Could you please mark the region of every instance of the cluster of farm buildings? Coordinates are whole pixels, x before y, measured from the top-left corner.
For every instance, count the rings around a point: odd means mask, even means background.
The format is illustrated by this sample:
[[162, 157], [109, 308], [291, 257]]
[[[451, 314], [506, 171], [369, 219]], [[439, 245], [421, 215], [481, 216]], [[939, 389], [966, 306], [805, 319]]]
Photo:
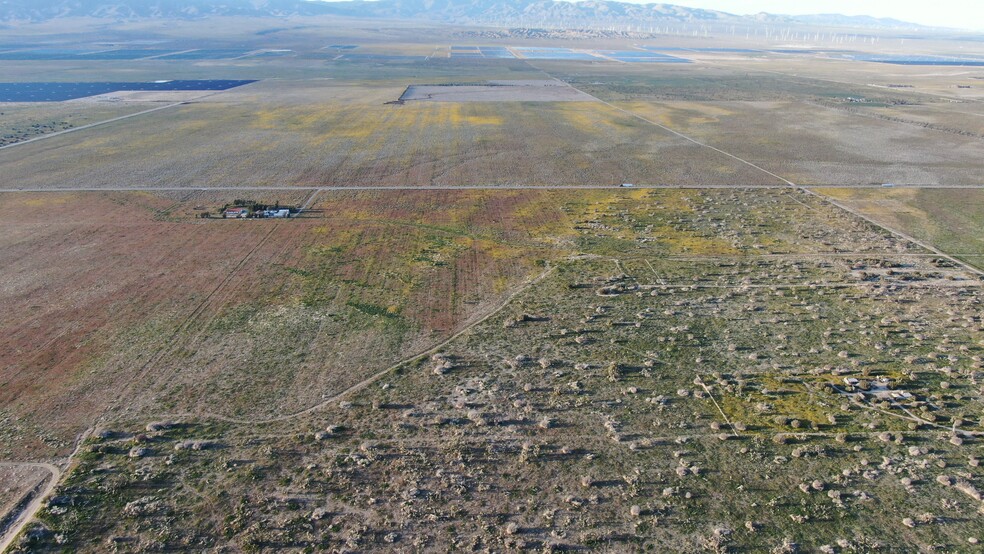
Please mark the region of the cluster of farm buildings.
[[236, 206], [228, 208], [223, 212], [223, 218], [229, 219], [250, 218], [287, 218], [291, 216], [291, 210], [286, 208], [258, 210], [254, 211], [247, 207]]

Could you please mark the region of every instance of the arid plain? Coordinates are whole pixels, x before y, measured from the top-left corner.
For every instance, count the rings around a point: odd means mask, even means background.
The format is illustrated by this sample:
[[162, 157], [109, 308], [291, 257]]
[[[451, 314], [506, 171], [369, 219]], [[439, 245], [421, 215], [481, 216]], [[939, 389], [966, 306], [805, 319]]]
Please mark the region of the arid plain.
[[[112, 49], [146, 36], [177, 51], [227, 52], [180, 60], [157, 54], [126, 60], [2, 59], [5, 84], [243, 80], [227, 90], [119, 90], [58, 102], [0, 102], [0, 503], [0, 522], [13, 551], [565, 551], [973, 552], [983, 538], [984, 328], [981, 308], [984, 260], [984, 68], [865, 62], [844, 52], [884, 55], [966, 53], [977, 44], [940, 40], [790, 45], [717, 37], [589, 33], [507, 37], [478, 28], [313, 19], [285, 29], [282, 21], [242, 19], [213, 30], [202, 22], [116, 24]], [[7, 31], [15, 53], [47, 41], [82, 50], [90, 36], [51, 24]], [[291, 218], [223, 219], [224, 209], [243, 205], [290, 206]], [[625, 62], [626, 53], [661, 49], [689, 63]], [[535, 48], [561, 49], [578, 59], [550, 59]]]

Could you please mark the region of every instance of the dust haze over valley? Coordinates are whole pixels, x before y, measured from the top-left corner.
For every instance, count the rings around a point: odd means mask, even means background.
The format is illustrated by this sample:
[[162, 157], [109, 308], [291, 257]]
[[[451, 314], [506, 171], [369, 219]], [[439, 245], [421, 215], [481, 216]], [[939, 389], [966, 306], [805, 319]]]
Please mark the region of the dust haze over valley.
[[0, 552], [513, 552], [978, 552], [984, 539], [984, 108], [984, 37], [974, 33], [864, 16], [738, 15], [705, 9], [609, 2], [261, 2], [52, 0], [0, 2], [0, 460]]

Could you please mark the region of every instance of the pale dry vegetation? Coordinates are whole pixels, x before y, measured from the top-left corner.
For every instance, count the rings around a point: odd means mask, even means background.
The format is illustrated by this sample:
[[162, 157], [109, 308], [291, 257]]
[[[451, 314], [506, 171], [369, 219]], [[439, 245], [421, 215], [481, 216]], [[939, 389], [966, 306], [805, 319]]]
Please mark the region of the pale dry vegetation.
[[[791, 548], [828, 551], [911, 549], [943, 544], [960, 550], [978, 539], [981, 513], [982, 361], [981, 280], [804, 192], [637, 191], [601, 194], [560, 204], [578, 231], [575, 254], [489, 319], [437, 350], [409, 361], [361, 390], [292, 421], [239, 425], [194, 418], [146, 432], [139, 420], [121, 421], [115, 436], [90, 442], [80, 469], [62, 486], [61, 494], [86, 507], [84, 523], [75, 524], [78, 507], [42, 518], [53, 531], [32, 547], [55, 547], [54, 536], [73, 548], [98, 550], [108, 538], [123, 551], [225, 545], [246, 550], [324, 548], [334, 550], [460, 548], [525, 549], [602, 548], [689, 551]], [[784, 217], [754, 220], [767, 207]], [[114, 484], [103, 493], [92, 490], [94, 483]], [[148, 451], [134, 459], [136, 442]], [[187, 441], [211, 441], [198, 450]]]
[[975, 188], [955, 189], [883, 189], [874, 190], [822, 189], [818, 191], [880, 223], [913, 236], [979, 268], [984, 268], [984, 190]]
[[[518, 191], [509, 193], [469, 192], [322, 193], [306, 216], [289, 220], [197, 220], [202, 208], [214, 211], [241, 194], [192, 192], [159, 196], [145, 193], [9, 194], [2, 208], [3, 248], [10, 261], [4, 267], [3, 293], [6, 300], [2, 349], [0, 408], [8, 418], [3, 430], [3, 457], [21, 459], [68, 452], [75, 437], [106, 409], [201, 412], [260, 417], [305, 408], [359, 380], [367, 369], [389, 364], [441, 340], [491, 309], [522, 281], [540, 272], [568, 244], [570, 231], [550, 192]], [[311, 192], [276, 191], [263, 200], [299, 205]], [[85, 246], [64, 237], [84, 237]]]
[[[979, 548], [984, 510], [984, 327], [981, 276], [776, 177], [667, 130], [672, 129], [800, 184], [977, 183], [982, 150], [967, 88], [978, 70], [929, 76], [925, 70], [766, 54], [694, 53], [701, 63], [674, 66], [550, 61], [383, 58], [392, 55], [429, 56], [449, 44], [503, 42], [489, 31], [375, 22], [278, 30], [241, 20], [218, 29], [194, 21], [154, 32], [198, 46], [205, 30], [218, 42], [296, 50], [278, 59], [4, 64], [11, 80], [76, 79], [242, 78], [262, 81], [173, 109], [0, 151], [0, 188], [167, 187], [159, 192], [4, 193], [0, 209], [0, 298], [0, 459], [66, 459], [80, 433], [90, 430], [70, 468], [15, 552], [324, 551], [964, 552]], [[915, 191], [878, 189], [820, 191], [874, 219], [973, 263], [982, 259], [978, 190]], [[409, 86], [542, 80], [559, 78], [601, 102], [394, 102]], [[672, 186], [721, 185], [713, 189], [319, 191], [326, 186], [611, 185], [624, 182]], [[202, 219], [238, 199], [311, 208], [289, 221]], [[17, 125], [68, 121], [61, 104], [45, 114], [24, 106]], [[584, 48], [630, 48], [638, 41], [583, 37], [571, 43]], [[352, 43], [377, 59], [339, 59], [323, 45]], [[24, 488], [0, 476], [0, 507]], [[657, 37], [652, 40], [704, 46], [704, 38]], [[150, 32], [137, 21], [120, 25], [131, 32]]]

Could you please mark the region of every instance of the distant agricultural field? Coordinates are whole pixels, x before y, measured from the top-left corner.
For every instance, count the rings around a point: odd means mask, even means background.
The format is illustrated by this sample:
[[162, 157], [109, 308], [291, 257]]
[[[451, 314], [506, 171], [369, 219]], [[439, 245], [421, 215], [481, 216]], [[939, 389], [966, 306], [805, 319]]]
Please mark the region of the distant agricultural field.
[[386, 104], [400, 97], [405, 87], [379, 86], [371, 89], [355, 84], [265, 81], [203, 101], [92, 129], [83, 135], [59, 137], [1, 152], [1, 188], [116, 187], [201, 187], [403, 185], [592, 185], [621, 183], [693, 185], [708, 184], [783, 184], [777, 179], [600, 102], [409, 102], [404, 105]]
[[0, 83], [0, 102], [58, 102], [122, 91], [221, 91], [256, 82], [247, 80], [161, 80], [152, 82], [32, 82]]
[[593, 97], [568, 86], [561, 82], [550, 80], [537, 81], [533, 80], [500, 80], [485, 84], [427, 85], [410, 85], [399, 99], [403, 101], [462, 102], [539, 102], [574, 101], [588, 102], [595, 101]]
[[817, 189], [821, 193], [831, 197], [880, 223], [907, 233], [975, 266], [984, 270], [984, 189], [931, 189], [882, 188], [878, 189]]
[[40, 136], [142, 111], [154, 107], [154, 105], [140, 102], [116, 103], [94, 103], [88, 102], [54, 103], [27, 103], [5, 104], [0, 107], [0, 146], [19, 142]]

